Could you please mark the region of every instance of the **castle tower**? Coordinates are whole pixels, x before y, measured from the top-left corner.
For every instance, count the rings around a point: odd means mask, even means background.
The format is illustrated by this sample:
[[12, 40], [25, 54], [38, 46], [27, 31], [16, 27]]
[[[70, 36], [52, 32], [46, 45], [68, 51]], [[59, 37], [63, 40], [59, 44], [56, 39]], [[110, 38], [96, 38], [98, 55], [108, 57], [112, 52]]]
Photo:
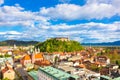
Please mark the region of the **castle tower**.
[[33, 53], [31, 54], [32, 58], [31, 56], [32, 62], [33, 64], [35, 61], [35, 54]]
[[29, 51], [30, 52], [31, 58], [31, 62], [34, 63], [35, 61], [35, 52], [31, 47]]
[[37, 53], [37, 49], [35, 47], [34, 53], [36, 54]]
[[16, 44], [14, 44], [13, 49], [16, 49], [17, 48]]

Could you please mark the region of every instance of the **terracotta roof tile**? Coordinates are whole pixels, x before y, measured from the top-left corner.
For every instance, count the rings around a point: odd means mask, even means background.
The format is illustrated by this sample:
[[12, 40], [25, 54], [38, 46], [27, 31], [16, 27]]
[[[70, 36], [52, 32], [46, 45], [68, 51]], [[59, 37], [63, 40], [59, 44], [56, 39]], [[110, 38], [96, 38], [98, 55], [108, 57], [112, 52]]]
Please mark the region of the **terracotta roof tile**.
[[35, 54], [35, 59], [39, 58], [43, 58], [42, 54], [40, 52], [39, 54]]
[[7, 66], [3, 69], [2, 68], [2, 73], [4, 73], [9, 70], [13, 70], [13, 69]]
[[79, 66], [80, 68], [84, 68], [87, 67], [83, 64], [80, 64]]
[[23, 60], [31, 60], [30, 56], [29, 55], [25, 55], [23, 58]]

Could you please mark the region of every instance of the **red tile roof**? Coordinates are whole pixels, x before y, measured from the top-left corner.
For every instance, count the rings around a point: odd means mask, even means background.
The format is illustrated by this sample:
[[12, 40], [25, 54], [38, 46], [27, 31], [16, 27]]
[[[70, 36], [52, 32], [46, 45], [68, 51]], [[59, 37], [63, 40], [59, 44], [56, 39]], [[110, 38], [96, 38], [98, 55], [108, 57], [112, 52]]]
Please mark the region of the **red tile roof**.
[[39, 58], [43, 58], [43, 55], [40, 53], [36, 54], [35, 55], [35, 59]]
[[4, 73], [9, 70], [12, 70], [13, 72], [13, 69], [7, 66], [3, 69], [2, 68], [2, 73]]
[[79, 67], [81, 68], [85, 68], [87, 67], [83, 64], [80, 64]]
[[25, 55], [23, 58], [23, 60], [31, 60], [30, 56], [29, 55]]

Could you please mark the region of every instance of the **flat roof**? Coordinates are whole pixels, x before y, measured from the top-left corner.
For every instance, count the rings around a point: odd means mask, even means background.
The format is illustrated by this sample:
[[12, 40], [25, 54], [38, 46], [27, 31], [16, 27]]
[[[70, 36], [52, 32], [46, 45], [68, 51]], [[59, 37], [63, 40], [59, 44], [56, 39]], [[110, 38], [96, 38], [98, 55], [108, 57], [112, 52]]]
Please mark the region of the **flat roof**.
[[80, 77], [76, 75], [77, 76], [72, 76], [72, 75], [65, 72], [61, 70], [54, 68], [50, 66], [46, 67], [40, 67], [39, 69], [43, 71], [47, 74], [57, 79], [68, 79], [66, 78], [72, 77], [76, 79]]
[[38, 80], [37, 72], [39, 71], [31, 71], [27, 73], [35, 80]]
[[111, 80], [111, 78], [109, 76], [101, 75], [101, 77], [106, 79]]
[[120, 77], [116, 77], [118, 78], [114, 78], [113, 80], [120, 80]]

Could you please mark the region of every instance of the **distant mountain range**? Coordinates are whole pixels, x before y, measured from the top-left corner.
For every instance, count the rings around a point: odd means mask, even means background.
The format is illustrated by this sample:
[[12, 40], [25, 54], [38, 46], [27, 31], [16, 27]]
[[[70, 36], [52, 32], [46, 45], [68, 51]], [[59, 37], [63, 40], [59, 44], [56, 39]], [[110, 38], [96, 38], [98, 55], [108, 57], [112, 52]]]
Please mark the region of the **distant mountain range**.
[[4, 40], [6, 41], [1, 41], [0, 44], [0, 46], [13, 46], [14, 44], [18, 46], [23, 46], [34, 45], [38, 43], [37, 41], [24, 41], [12, 40]]
[[[4, 41], [0, 41], [0, 46], [13, 46], [15, 44], [18, 46], [23, 46], [34, 45], [40, 42], [36, 41], [26, 41], [12, 40], [6, 40]], [[120, 41], [115, 41], [113, 42], [100, 43], [81, 43], [81, 45], [88, 46], [120, 46]]]
[[88, 46], [92, 45], [90, 46], [120, 46], [120, 41], [115, 41], [113, 42], [100, 43], [82, 43], [82, 45]]

